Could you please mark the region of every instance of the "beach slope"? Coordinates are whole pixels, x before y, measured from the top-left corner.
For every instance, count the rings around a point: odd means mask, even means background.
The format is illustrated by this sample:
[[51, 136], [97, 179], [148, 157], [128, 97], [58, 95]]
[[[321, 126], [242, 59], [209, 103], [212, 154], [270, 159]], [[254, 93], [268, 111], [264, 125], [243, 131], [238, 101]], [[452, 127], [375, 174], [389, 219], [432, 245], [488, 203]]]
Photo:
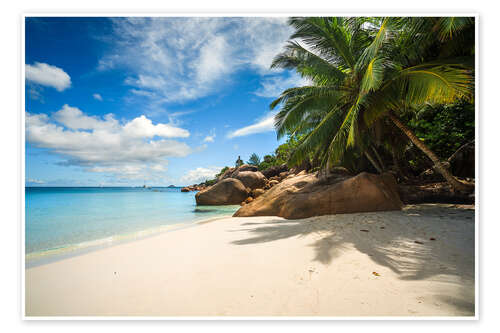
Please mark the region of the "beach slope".
[[272, 217], [227, 218], [111, 247], [26, 270], [26, 316], [311, 316], [474, 316], [474, 207], [448, 205], [416, 205], [406, 207], [401, 211], [349, 214], [294, 220]]

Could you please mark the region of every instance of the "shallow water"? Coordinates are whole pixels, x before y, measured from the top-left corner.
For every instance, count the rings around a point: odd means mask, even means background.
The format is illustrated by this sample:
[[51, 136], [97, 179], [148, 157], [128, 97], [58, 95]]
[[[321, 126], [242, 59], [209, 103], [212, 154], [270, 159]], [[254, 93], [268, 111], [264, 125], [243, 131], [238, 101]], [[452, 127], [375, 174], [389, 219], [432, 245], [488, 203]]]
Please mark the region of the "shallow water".
[[95, 246], [141, 237], [206, 220], [233, 214], [240, 206], [196, 206], [194, 192], [182, 193], [179, 188], [133, 188], [129, 187], [81, 188], [27, 187], [25, 197], [25, 243], [27, 260], [42, 256]]

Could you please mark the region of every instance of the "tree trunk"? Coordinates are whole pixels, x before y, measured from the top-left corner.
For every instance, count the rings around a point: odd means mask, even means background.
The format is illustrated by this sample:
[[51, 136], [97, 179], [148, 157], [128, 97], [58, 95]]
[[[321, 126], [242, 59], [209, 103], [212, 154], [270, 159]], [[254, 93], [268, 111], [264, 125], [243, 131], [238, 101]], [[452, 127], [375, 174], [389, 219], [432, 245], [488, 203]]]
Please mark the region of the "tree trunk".
[[371, 147], [377, 159], [382, 170], [385, 171], [386, 169], [386, 168], [382, 159], [380, 155], [374, 146]]
[[371, 155], [365, 149], [364, 153], [365, 155], [378, 172], [379, 174], [383, 173], [383, 171], [382, 169]]
[[472, 190], [470, 186], [461, 182], [452, 175], [443, 165], [438, 157], [416, 136], [406, 125], [402, 123], [398, 117], [391, 112], [389, 112], [388, 115], [391, 120], [411, 141], [431, 159], [434, 164], [435, 169], [444, 177], [453, 188], [455, 190], [464, 192]]

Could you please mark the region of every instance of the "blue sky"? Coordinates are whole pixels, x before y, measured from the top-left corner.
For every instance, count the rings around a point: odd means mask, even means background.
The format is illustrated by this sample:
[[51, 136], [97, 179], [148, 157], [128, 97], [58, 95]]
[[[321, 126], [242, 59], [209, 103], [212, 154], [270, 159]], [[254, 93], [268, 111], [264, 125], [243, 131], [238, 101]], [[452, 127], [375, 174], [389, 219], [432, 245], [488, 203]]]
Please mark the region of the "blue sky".
[[284, 18], [68, 18], [38, 18], [26, 18], [25, 54], [26, 90], [26, 186], [122, 186], [147, 184], [160, 186], [193, 184], [211, 178], [225, 165], [232, 166], [239, 155], [245, 162], [254, 151], [260, 156], [274, 151], [278, 144], [272, 125], [272, 113], [268, 105], [283, 90], [306, 82], [295, 73], [269, 69], [273, 57], [282, 50], [292, 31]]

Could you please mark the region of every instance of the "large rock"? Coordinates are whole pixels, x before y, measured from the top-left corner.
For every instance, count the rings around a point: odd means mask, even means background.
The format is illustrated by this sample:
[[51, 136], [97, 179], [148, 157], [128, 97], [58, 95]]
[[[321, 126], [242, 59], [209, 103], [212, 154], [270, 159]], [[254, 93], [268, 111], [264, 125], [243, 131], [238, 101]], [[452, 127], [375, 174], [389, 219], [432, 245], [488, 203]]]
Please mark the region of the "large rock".
[[258, 171], [258, 167], [253, 165], [245, 164], [244, 164], [237, 168], [237, 171], [241, 172], [246, 171], [251, 171], [255, 172]]
[[223, 174], [218, 177], [217, 181], [219, 182], [225, 179], [230, 178], [232, 174], [236, 169], [237, 168], [228, 168]]
[[270, 179], [272, 177], [277, 176], [282, 172], [288, 171], [289, 170], [286, 164], [284, 164], [279, 166], [275, 166], [269, 167], [269, 168], [262, 171], [263, 175], [268, 178]]
[[239, 167], [235, 168], [230, 168], [226, 170], [223, 174], [219, 176], [217, 180], [218, 182], [228, 178], [236, 178], [236, 176], [239, 172], [248, 171], [254, 171], [252, 172], [258, 171], [258, 167], [252, 165], [244, 164]]
[[233, 174], [233, 178], [240, 180], [244, 185], [252, 190], [255, 189], [260, 188], [264, 188], [266, 184], [267, 180], [265, 176], [260, 172], [259, 171], [255, 172], [249, 171], [239, 171], [235, 174]]
[[289, 178], [274, 186], [263, 194], [237, 211], [233, 216], [279, 216], [290, 219], [305, 218], [315, 216], [334, 214], [394, 210], [400, 210], [403, 205], [398, 194], [396, 181], [391, 174], [376, 175], [367, 173], [362, 173], [354, 177], [349, 178], [337, 175], [326, 179], [318, 178], [316, 174], [307, 174]]
[[251, 195], [255, 198], [256, 198], [265, 193], [265, 190], [263, 189], [254, 189], [253, 191], [252, 189]]
[[195, 196], [197, 206], [198, 205], [224, 205], [239, 204], [246, 199], [249, 195], [249, 191], [241, 181], [233, 178], [227, 178], [204, 190], [199, 192]]
[[435, 183], [430, 183], [417, 185], [403, 184], [398, 185], [399, 194], [402, 201], [406, 204], [437, 203], [464, 204], [474, 204], [475, 200], [475, 195], [473, 194], [454, 191], [450, 184], [446, 182], [437, 182]]

